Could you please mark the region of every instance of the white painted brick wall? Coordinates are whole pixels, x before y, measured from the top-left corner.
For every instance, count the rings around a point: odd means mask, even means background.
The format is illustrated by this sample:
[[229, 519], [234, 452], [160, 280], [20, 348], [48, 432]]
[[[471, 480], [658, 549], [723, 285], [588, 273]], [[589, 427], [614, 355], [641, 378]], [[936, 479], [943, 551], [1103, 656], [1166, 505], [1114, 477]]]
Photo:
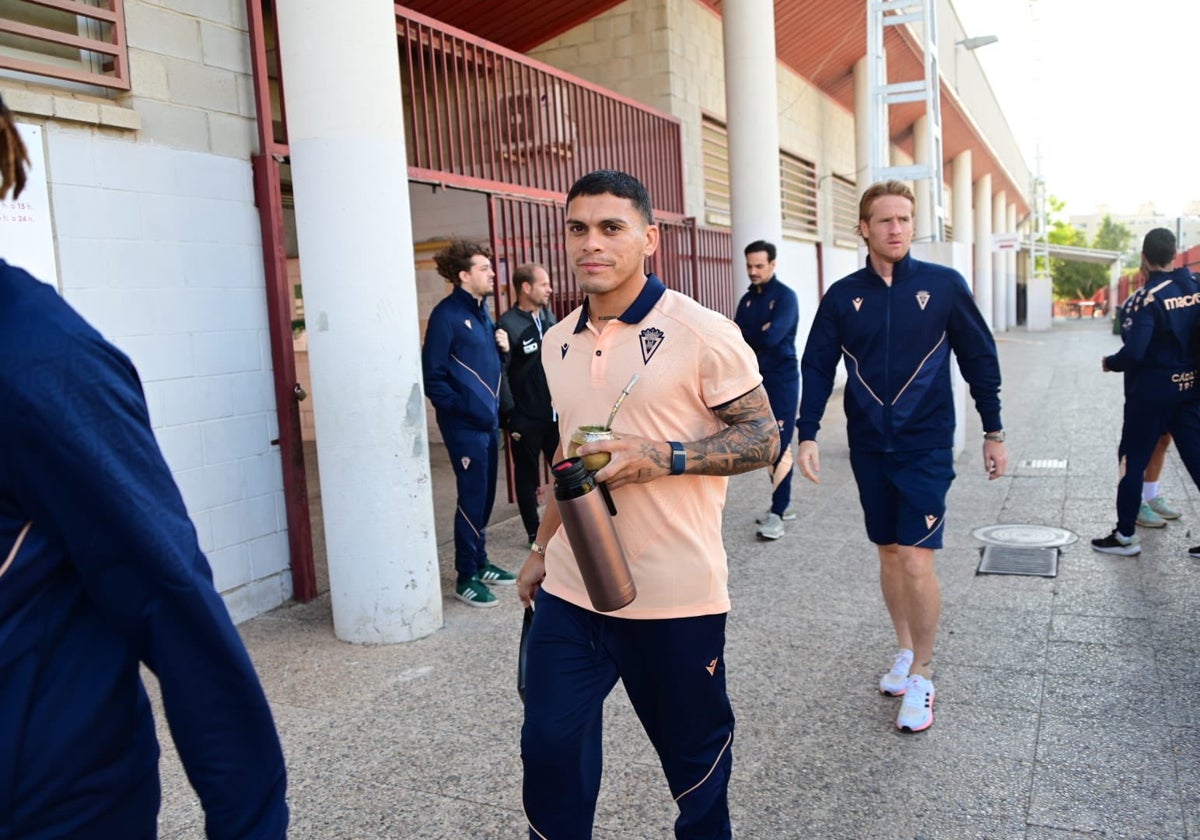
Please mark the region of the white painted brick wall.
[[[132, 359], [142, 377], [157, 439], [177, 481], [229, 610], [238, 621], [280, 604], [291, 592], [280, 455], [271, 442], [277, 432], [258, 221], [248, 161], [112, 138], [53, 124], [47, 128], [48, 171], [60, 259], [61, 287], [67, 301]], [[228, 2], [199, 5], [229, 11]]]

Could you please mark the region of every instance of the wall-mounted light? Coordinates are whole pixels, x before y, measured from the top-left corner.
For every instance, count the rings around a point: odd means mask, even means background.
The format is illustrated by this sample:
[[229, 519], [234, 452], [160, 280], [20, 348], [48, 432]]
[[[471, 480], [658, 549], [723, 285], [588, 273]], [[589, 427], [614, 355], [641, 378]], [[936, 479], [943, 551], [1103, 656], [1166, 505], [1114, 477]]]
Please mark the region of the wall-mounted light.
[[998, 42], [999, 38], [995, 35], [983, 35], [973, 37], [965, 38], [956, 42], [956, 46], [960, 46], [969, 51]]

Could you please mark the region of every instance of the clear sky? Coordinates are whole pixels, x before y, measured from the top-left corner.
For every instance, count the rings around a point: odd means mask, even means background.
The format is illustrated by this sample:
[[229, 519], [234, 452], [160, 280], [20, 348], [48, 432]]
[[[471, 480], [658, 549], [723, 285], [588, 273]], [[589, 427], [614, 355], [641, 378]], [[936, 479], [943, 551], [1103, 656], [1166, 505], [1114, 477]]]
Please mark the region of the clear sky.
[[1112, 213], [1135, 213], [1142, 202], [1153, 202], [1157, 212], [1172, 216], [1181, 212], [1186, 202], [1200, 199], [1200, 0], [1139, 0], [1133, 4], [1097, 0], [1037, 0], [1033, 7], [1028, 0], [952, 0], [968, 36], [997, 35], [1000, 42], [978, 49], [977, 55], [1033, 172], [1037, 169], [1036, 150], [1041, 148], [1041, 170], [1049, 194], [1067, 202], [1066, 213], [1088, 213], [1105, 204]]

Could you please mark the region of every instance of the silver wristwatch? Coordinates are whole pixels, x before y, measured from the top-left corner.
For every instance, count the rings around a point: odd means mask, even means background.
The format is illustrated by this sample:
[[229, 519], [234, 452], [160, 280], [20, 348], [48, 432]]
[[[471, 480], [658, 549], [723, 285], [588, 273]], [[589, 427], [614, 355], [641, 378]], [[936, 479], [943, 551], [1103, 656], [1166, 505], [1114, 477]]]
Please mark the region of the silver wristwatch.
[[1003, 429], [989, 432], [985, 432], [983, 436], [985, 441], [1000, 442], [1005, 442], [1005, 433]]

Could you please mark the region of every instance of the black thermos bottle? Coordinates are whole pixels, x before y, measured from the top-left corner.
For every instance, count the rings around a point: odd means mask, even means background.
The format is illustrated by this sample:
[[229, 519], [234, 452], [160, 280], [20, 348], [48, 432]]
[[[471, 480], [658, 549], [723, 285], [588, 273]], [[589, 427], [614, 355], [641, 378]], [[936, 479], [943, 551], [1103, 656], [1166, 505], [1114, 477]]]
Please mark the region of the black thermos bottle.
[[583, 466], [582, 458], [574, 457], [559, 462], [552, 467], [555, 497], [567, 538], [577, 562], [591, 602], [597, 611], [610, 612], [628, 605], [636, 596], [636, 589], [623, 548], [616, 532], [612, 518], [617, 512], [607, 488], [596, 481], [594, 475]]

